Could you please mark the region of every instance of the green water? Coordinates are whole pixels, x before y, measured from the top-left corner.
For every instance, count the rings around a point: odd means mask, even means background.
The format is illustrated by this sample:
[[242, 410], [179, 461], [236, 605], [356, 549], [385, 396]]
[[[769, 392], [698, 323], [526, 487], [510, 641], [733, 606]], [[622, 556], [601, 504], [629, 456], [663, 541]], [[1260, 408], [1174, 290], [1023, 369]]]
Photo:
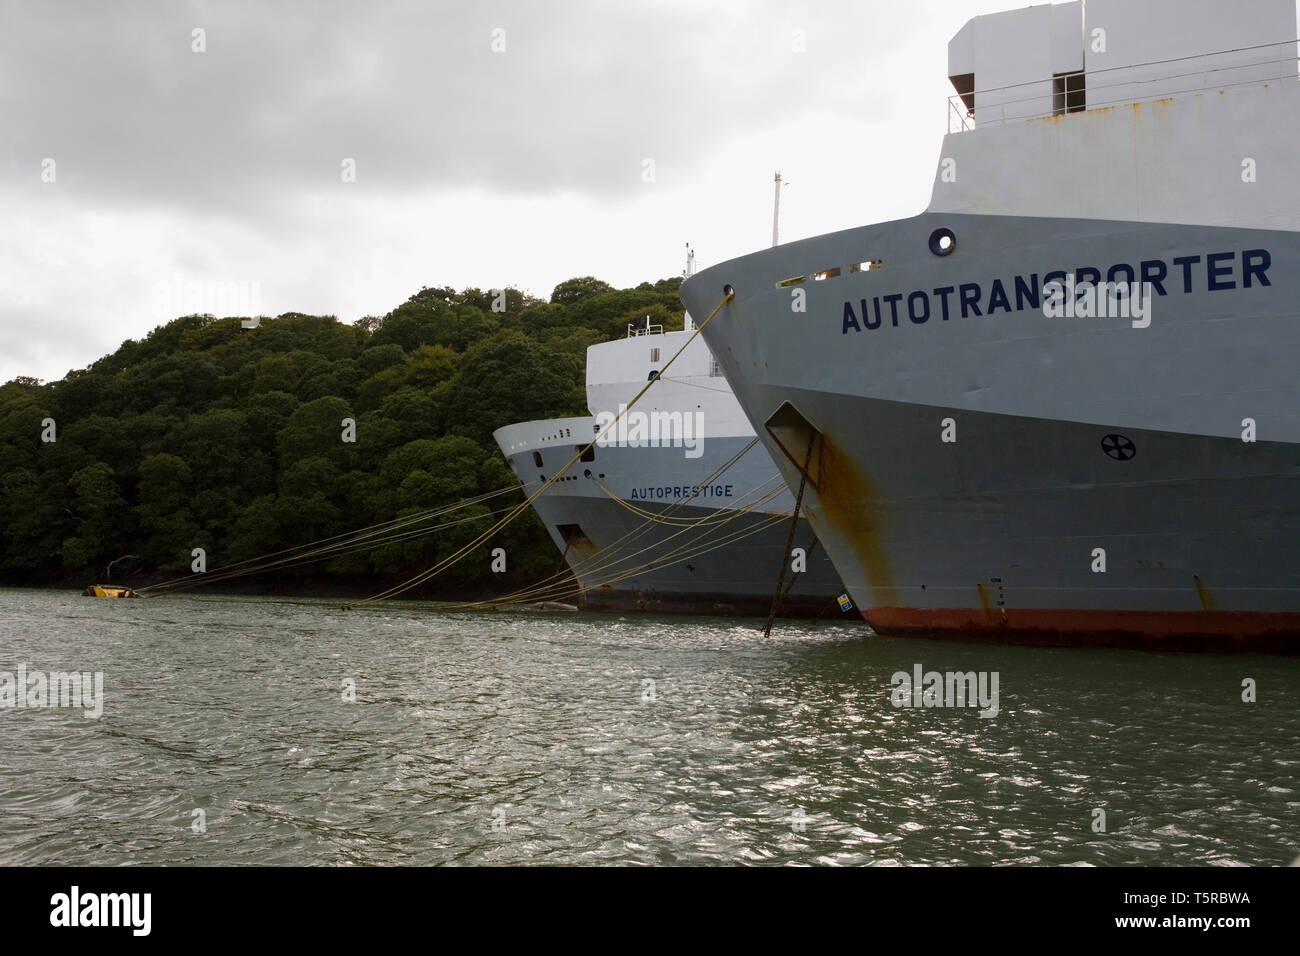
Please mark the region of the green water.
[[[1280, 864], [1300, 855], [1300, 674], [1295, 659], [969, 645], [877, 638], [863, 626], [783, 622], [764, 640], [753, 621], [530, 612], [450, 616], [396, 604], [344, 613], [322, 602], [188, 596], [141, 601], [95, 600], [67, 592], [0, 591], [0, 669], [102, 671], [103, 715], [96, 720], [73, 708], [0, 708], [0, 864], [755, 864]], [[923, 669], [998, 672], [1000, 713], [984, 720], [971, 708], [897, 708], [890, 703], [892, 673]], [[1257, 682], [1257, 702], [1241, 701], [1245, 678]], [[1105, 832], [1096, 832], [1096, 809], [1105, 810]], [[356, 702], [344, 701], [347, 680], [354, 681]]]

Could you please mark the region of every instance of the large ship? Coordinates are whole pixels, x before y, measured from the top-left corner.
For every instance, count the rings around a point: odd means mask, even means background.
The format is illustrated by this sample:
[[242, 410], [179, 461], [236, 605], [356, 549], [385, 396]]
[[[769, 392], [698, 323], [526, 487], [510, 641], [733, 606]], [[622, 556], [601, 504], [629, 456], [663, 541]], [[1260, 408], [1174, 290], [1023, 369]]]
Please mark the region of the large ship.
[[[528, 494], [552, 477], [623, 411], [606, 436], [532, 504], [578, 582], [580, 606], [593, 610], [742, 615], [768, 615], [784, 567], [782, 616], [842, 616], [838, 599], [844, 590], [825, 551], [817, 545], [807, 521], [801, 518], [790, 535], [795, 501], [773, 462], [756, 437], [703, 339], [693, 335], [689, 313], [683, 331], [669, 331], [645, 321], [630, 324], [625, 338], [592, 346], [587, 351], [587, 398], [591, 416], [517, 423], [498, 429], [493, 436]], [[657, 379], [641, 400], [624, 409], [651, 379]], [[669, 369], [664, 365], [686, 346]]]
[[976, 17], [949, 43], [950, 116], [927, 211], [913, 218], [845, 230], [747, 255], [702, 271], [682, 285], [682, 302], [699, 316], [724, 303], [702, 330], [748, 417], [792, 487], [805, 486], [806, 513], [866, 620], [880, 633], [1018, 642], [1297, 651], [1300, 628], [1300, 140], [1295, 0], [1241, 0], [1232, 4], [1162, 0], [1088, 0]]

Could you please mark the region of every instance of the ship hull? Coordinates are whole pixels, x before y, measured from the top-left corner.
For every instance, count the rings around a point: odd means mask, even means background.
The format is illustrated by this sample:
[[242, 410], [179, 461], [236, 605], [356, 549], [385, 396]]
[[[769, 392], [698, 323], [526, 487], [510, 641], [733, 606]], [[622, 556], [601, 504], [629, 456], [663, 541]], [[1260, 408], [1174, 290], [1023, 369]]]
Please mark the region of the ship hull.
[[[762, 515], [742, 515], [717, 534], [737, 539], [721, 547], [678, 560], [664, 558], [680, 550], [698, 551], [708, 547], [709, 534], [689, 533], [674, 539], [678, 526], [653, 524], [611, 501], [584, 496], [547, 495], [534, 504], [537, 512], [580, 583], [579, 604], [585, 610], [748, 616], [764, 616], [769, 613], [789, 531], [789, 520], [773, 521]], [[843, 590], [824, 551], [814, 551], [808, 571], [783, 600], [779, 615], [788, 617], [842, 616], [835, 599]], [[710, 509], [678, 508], [671, 515], [694, 520], [708, 519], [718, 513]], [[796, 547], [808, 548], [813, 533], [806, 520], [800, 519], [795, 535]], [[557, 529], [573, 525], [582, 529], [582, 537], [570, 541]], [[669, 509], [653, 505], [646, 510], [661, 516]]]
[[[821, 424], [817, 446], [818, 490], [811, 496], [807, 513], [871, 626], [878, 633], [1031, 644], [1120, 646], [1161, 649], [1296, 651], [1300, 625], [1295, 541], [1300, 540], [1297, 446], [1076, 423], [784, 391], [781, 397]], [[919, 431], [937, 432], [942, 418], [960, 421], [959, 440], [951, 444], [913, 441]], [[1106, 455], [1102, 443], [1118, 431], [1131, 442], [1135, 455], [1124, 462]], [[799, 466], [787, 460], [787, 480], [798, 481]]]
[[[707, 315], [726, 285], [736, 296], [703, 331], [747, 414], [791, 486], [798, 486], [809, 444], [813, 445], [806, 513], [866, 620], [880, 633], [1041, 644], [1295, 651], [1300, 647], [1300, 393], [1294, 371], [1300, 364], [1300, 242], [1292, 232], [1142, 223], [929, 214], [780, 247], [703, 271], [682, 288], [687, 308]], [[1114, 263], [1162, 282], [1146, 325], [1123, 318], [1049, 318], [1028, 291], [1049, 276], [1095, 267], [1104, 279]], [[806, 284], [805, 310], [793, 310], [785, 278], [863, 258], [881, 249], [886, 267]], [[940, 227], [954, 230], [958, 248], [947, 257], [931, 253], [926, 240]]]
[[[576, 599], [583, 610], [762, 616], [770, 613], [778, 577], [785, 566], [784, 585], [792, 585], [779, 607], [779, 617], [844, 617], [836, 599], [845, 591], [823, 547], [813, 546], [814, 534], [806, 519], [797, 520], [792, 547], [805, 551], [806, 569], [795, 577], [788, 552], [793, 502], [769, 456], [757, 444], [713, 480], [707, 480], [750, 443], [749, 437], [706, 438], [700, 457], [687, 458], [679, 447], [596, 447], [593, 462], [577, 464], [533, 503], [534, 509], [577, 581]], [[510, 437], [519, 433], [556, 434], [561, 423], [538, 422], [512, 426], [497, 433], [507, 459], [530, 493], [575, 453], [573, 442], [550, 446]], [[570, 434], [591, 435], [590, 419], [578, 419], [567, 429]], [[682, 503], [690, 488], [700, 488], [698, 495]], [[533, 453], [544, 456], [539, 467]]]

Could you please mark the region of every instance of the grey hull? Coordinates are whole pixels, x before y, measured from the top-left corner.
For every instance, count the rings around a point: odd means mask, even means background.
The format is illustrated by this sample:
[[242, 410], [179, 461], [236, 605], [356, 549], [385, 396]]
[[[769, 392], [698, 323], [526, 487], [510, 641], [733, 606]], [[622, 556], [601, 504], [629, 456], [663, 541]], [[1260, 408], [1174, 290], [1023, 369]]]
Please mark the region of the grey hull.
[[[766, 453], [758, 445], [707, 486], [707, 491], [687, 505], [675, 503], [688, 488], [699, 485], [749, 442], [743, 438], [710, 439], [701, 458], [685, 459], [679, 449], [642, 447], [597, 447], [594, 462], [576, 465], [567, 479], [554, 484], [534, 503], [535, 510], [581, 586], [578, 602], [585, 609], [755, 616], [768, 614], [782, 565], [786, 567], [785, 584], [793, 579], [786, 547], [792, 521], [778, 512], [794, 504]], [[824, 549], [816, 545], [811, 527], [802, 517], [796, 525], [793, 547], [806, 551], [806, 570], [798, 575], [781, 606], [781, 616], [844, 616], [836, 601], [844, 589]], [[529, 492], [535, 490], [543, 475], [529, 450], [506, 456]], [[542, 468], [559, 466], [574, 448], [549, 450]], [[738, 513], [766, 491], [779, 492], [761, 508]], [[706, 526], [685, 526], [702, 519]]]
[[[880, 632], [1028, 642], [1296, 651], [1300, 634], [1300, 395], [1295, 370], [1300, 367], [1300, 238], [1289, 232], [1075, 220], [1044, 220], [944, 214], [847, 231], [749, 256], [703, 271], [683, 286], [683, 301], [694, 314], [709, 314], [727, 284], [736, 296], [703, 331], [747, 414], [789, 483], [797, 483], [809, 441], [815, 450], [807, 514], [866, 619]], [[1048, 318], [1026, 293], [1052, 272], [1094, 267], [1105, 277], [1115, 263], [1163, 280], [1145, 329], [1119, 318]], [[806, 312], [793, 311], [782, 279], [868, 257], [862, 251], [881, 253], [886, 267], [806, 284]], [[940, 227], [953, 229], [958, 247], [948, 257], [931, 254], [927, 239]], [[957, 308], [963, 285], [979, 308]]]

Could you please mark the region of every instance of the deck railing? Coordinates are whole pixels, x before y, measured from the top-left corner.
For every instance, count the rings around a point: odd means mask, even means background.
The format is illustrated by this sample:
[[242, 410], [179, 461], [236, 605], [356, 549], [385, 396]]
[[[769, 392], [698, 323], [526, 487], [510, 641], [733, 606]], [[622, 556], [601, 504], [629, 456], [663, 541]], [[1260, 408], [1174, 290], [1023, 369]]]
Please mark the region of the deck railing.
[[[1257, 85], [1300, 77], [1300, 41], [1290, 40], [1284, 42], [1170, 59], [1085, 71], [1085, 88], [1082, 92], [1085, 110], [1248, 85]], [[976, 128], [1066, 113], [1065, 96], [1073, 100], [1077, 92], [1062, 93], [1053, 89], [1054, 76], [1018, 84], [973, 91], [974, 108], [968, 108], [961, 93], [948, 97], [948, 133], [958, 133]]]

